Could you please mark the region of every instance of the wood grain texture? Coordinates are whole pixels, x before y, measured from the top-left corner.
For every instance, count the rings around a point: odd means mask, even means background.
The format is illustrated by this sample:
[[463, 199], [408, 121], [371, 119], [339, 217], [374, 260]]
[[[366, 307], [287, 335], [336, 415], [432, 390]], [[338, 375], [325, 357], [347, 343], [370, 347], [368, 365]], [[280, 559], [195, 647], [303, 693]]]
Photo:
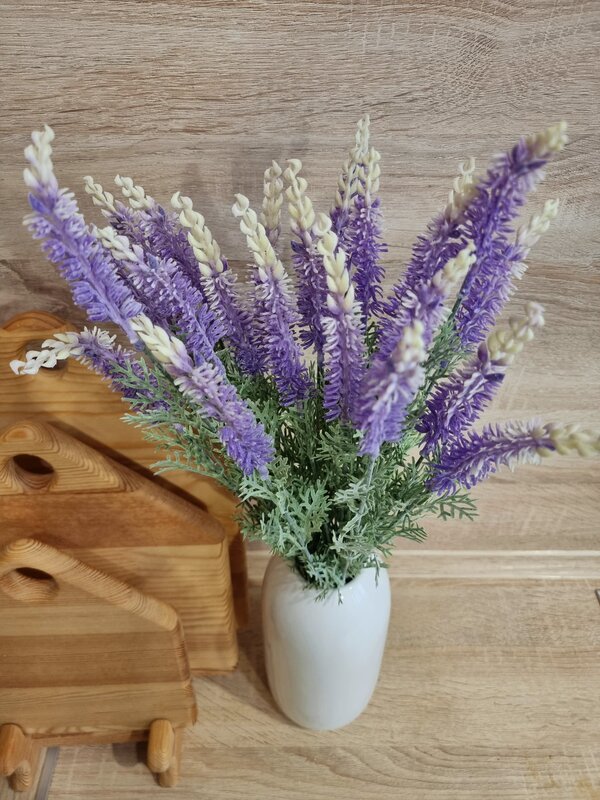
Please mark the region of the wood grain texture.
[[30, 312], [14, 316], [0, 328], [0, 428], [18, 422], [24, 418], [40, 421], [47, 421], [84, 441], [103, 453], [133, 468], [162, 488], [166, 488], [201, 506], [223, 526], [229, 542], [229, 561], [237, 621], [243, 625], [247, 617], [247, 605], [245, 575], [245, 552], [234, 516], [236, 502], [228, 492], [214, 482], [184, 471], [170, 472], [160, 477], [153, 474], [150, 468], [159, 457], [153, 444], [145, 440], [138, 428], [123, 423], [121, 418], [127, 409], [120, 397], [96, 374], [74, 361], [62, 362], [60, 369], [44, 370], [37, 376], [16, 376], [9, 367], [11, 359], [20, 358], [29, 349], [38, 349], [42, 341], [57, 332], [73, 328], [56, 317], [44, 312]]
[[[45, 744], [97, 740], [120, 741], [145, 737], [153, 720], [166, 717], [176, 728], [193, 724], [197, 715], [181, 621], [172, 607], [35, 539], [20, 539], [4, 546], [0, 551], [0, 725], [18, 725], [27, 736], [41, 739]], [[50, 599], [32, 595], [27, 584], [40, 582], [43, 576], [56, 584], [57, 592]], [[71, 617], [68, 631], [60, 632], [63, 609]], [[5, 580], [13, 575], [22, 583], [18, 588]], [[8, 736], [14, 729], [5, 729], [3, 743], [11, 745]]]
[[[198, 672], [232, 669], [237, 662], [236, 628], [226, 535], [217, 521], [201, 509], [146, 479], [51, 425], [28, 421], [14, 424], [0, 432], [0, 511], [2, 518], [0, 546], [26, 534], [74, 555], [85, 563], [164, 601], [173, 604], [182, 619], [192, 668]], [[39, 620], [47, 616], [55, 631], [68, 635], [70, 626], [79, 624], [79, 609], [69, 606], [64, 617], [56, 619], [54, 603], [40, 609]], [[22, 458], [42, 458], [50, 474], [31, 474], [20, 466]], [[47, 484], [32, 488], [30, 478], [48, 478]], [[0, 634], [7, 634], [12, 621], [5, 618]], [[17, 628], [27, 622], [12, 619]], [[17, 618], [27, 612], [16, 609]]]
[[[263, 170], [272, 158], [302, 157], [315, 205], [325, 210], [331, 203], [337, 171], [351, 141], [356, 120], [366, 110], [373, 116], [373, 136], [383, 156], [382, 193], [387, 227], [389, 282], [399, 277], [413, 240], [444, 202], [459, 159], [473, 154], [481, 164], [520, 135], [565, 117], [570, 125], [572, 144], [548, 172], [548, 181], [532, 202], [532, 211], [551, 195], [563, 198], [560, 218], [534, 251], [511, 311], [533, 298], [547, 306], [547, 327], [513, 368], [491, 418], [543, 416], [549, 420], [600, 424], [600, 311], [599, 253], [600, 75], [598, 68], [600, 5], [596, 0], [468, 0], [343, 2], [304, 0], [226, 2], [69, 0], [43, 4], [12, 1], [3, 5], [3, 110], [0, 126], [3, 179], [0, 198], [0, 314], [4, 320], [18, 310], [41, 308], [72, 318], [68, 292], [20, 225], [26, 205], [21, 175], [22, 151], [31, 129], [49, 121], [57, 130], [55, 165], [63, 183], [76, 190], [84, 210], [97, 219], [81, 189], [81, 177], [90, 172], [107, 187], [116, 173], [131, 175], [162, 201], [177, 188], [192, 196], [230, 259], [244, 261], [244, 245], [229, 211], [236, 190], [259, 202]], [[431, 547], [515, 549], [598, 546], [599, 465], [567, 459], [538, 470], [521, 470], [517, 484], [510, 475], [495, 479], [479, 490], [482, 518], [473, 525], [429, 524]]]
[[[241, 635], [241, 668], [232, 675], [194, 681], [202, 718], [187, 736], [178, 795], [183, 800], [228, 800], [233, 797], [266, 800], [363, 800], [370, 797], [399, 800], [596, 800], [600, 795], [600, 747], [597, 736], [600, 628], [600, 609], [593, 591], [600, 579], [546, 580], [497, 576], [412, 578], [392, 572], [393, 606], [389, 640], [378, 688], [365, 715], [344, 730], [322, 733], [303, 730], [286, 721], [274, 707], [265, 685], [259, 611], [259, 587], [264, 564], [249, 554], [253, 627]], [[63, 749], [50, 794], [50, 800], [116, 800], [129, 796], [160, 797], [131, 746]]]

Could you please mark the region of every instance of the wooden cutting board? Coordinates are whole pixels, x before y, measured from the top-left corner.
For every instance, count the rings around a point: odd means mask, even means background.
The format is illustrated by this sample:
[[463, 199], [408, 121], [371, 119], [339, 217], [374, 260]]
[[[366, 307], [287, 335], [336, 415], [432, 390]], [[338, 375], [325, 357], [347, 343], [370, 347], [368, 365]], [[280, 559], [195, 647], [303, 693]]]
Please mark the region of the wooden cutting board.
[[181, 616], [192, 670], [201, 673], [231, 670], [237, 662], [237, 640], [226, 536], [219, 522], [200, 508], [120, 464], [50, 424], [27, 421], [12, 425], [0, 432], [0, 546], [26, 534], [53, 546], [102, 571], [172, 605]]
[[121, 418], [128, 408], [121, 398], [98, 376], [73, 360], [61, 362], [58, 369], [42, 370], [35, 376], [15, 376], [8, 365], [12, 359], [22, 357], [27, 350], [40, 348], [42, 341], [59, 331], [79, 329], [50, 314], [32, 311], [15, 316], [0, 329], [0, 428], [26, 418], [51, 422], [57, 427], [92, 445], [95, 449], [141, 473], [160, 485], [189, 499], [218, 519], [227, 535], [236, 614], [239, 625], [247, 621], [247, 583], [244, 545], [234, 518], [236, 501], [225, 489], [209, 479], [183, 471], [166, 473], [160, 476], [152, 475], [150, 467], [158, 458], [154, 445], [144, 439], [139, 429], [122, 422]]
[[169, 773], [167, 783], [176, 778], [181, 730], [196, 721], [196, 707], [181, 623], [174, 608], [103, 573], [46, 544], [29, 538], [16, 540], [0, 549], [0, 768], [0, 773], [10, 777], [14, 789], [25, 789], [31, 784], [39, 746], [102, 742], [136, 741], [149, 738], [149, 766], [155, 773]]

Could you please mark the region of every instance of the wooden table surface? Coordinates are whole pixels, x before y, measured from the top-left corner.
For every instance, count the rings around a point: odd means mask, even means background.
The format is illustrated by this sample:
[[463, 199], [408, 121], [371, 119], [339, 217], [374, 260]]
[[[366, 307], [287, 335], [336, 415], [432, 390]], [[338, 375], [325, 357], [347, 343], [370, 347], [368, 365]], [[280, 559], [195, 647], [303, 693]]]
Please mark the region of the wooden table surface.
[[504, 572], [515, 577], [502, 577], [497, 563], [459, 561], [449, 556], [425, 570], [422, 558], [415, 579], [398, 554], [393, 570], [393, 608], [390, 634], [379, 685], [367, 713], [345, 730], [323, 733], [307, 732], [286, 721], [274, 707], [265, 684], [260, 630], [259, 585], [265, 558], [251, 556], [252, 626], [241, 635], [241, 664], [236, 674], [196, 680], [200, 720], [186, 737], [180, 785], [172, 795], [155, 785], [134, 746], [102, 746], [62, 749], [48, 800], [125, 800], [174, 797], [186, 800], [364, 800], [371, 797], [393, 800], [592, 800], [600, 799], [600, 658], [600, 606], [593, 590], [600, 585], [600, 561], [591, 557], [572, 573], [580, 577], [550, 579], [554, 572], [543, 558], [530, 559], [526, 570], [521, 555]]

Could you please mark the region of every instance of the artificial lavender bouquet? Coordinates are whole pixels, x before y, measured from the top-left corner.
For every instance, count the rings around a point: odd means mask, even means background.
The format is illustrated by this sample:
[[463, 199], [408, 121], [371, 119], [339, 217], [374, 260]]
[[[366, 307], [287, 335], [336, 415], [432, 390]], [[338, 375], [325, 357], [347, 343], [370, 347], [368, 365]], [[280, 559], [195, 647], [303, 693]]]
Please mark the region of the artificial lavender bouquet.
[[[335, 201], [329, 214], [315, 212], [297, 159], [290, 160], [285, 171], [274, 161], [265, 174], [263, 207], [257, 215], [246, 197], [237, 194], [233, 210], [254, 262], [250, 285], [242, 288], [193, 201], [177, 192], [166, 209], [129, 178], [115, 178], [126, 202], [120, 201], [87, 176], [84, 187], [109, 224], [102, 228], [86, 225], [72, 194], [58, 185], [51, 160], [52, 129], [35, 132], [25, 153], [29, 166], [24, 172], [32, 211], [25, 222], [70, 285], [74, 299], [92, 321], [117, 324], [131, 346], [118, 345], [114, 335], [96, 327], [56, 336], [11, 365], [17, 373], [32, 374], [67, 357], [76, 358], [107, 378], [132, 407], [127, 417], [166, 451], [158, 469], [187, 469], [215, 479], [240, 498], [240, 523], [245, 536], [263, 540], [321, 594], [340, 587], [389, 554], [395, 536], [421, 540], [427, 535], [418, 520], [427, 514], [473, 518], [476, 507], [466, 491], [502, 466], [535, 461], [554, 452], [588, 455], [600, 449], [598, 434], [536, 421], [487, 426], [478, 432], [473, 426], [498, 389], [510, 364], [543, 324], [543, 308], [528, 302], [522, 315], [494, 327], [524, 270], [530, 250], [558, 212], [558, 201], [550, 201], [514, 234], [513, 224], [527, 195], [541, 181], [546, 161], [566, 145], [565, 123], [520, 140], [476, 181], [472, 159], [461, 166], [445, 208], [417, 241], [404, 276], [386, 296], [383, 287], [379, 152], [370, 145], [368, 117], [359, 122], [354, 145], [340, 174]], [[292, 263], [286, 267], [281, 260], [281, 212], [286, 200], [292, 236]]]

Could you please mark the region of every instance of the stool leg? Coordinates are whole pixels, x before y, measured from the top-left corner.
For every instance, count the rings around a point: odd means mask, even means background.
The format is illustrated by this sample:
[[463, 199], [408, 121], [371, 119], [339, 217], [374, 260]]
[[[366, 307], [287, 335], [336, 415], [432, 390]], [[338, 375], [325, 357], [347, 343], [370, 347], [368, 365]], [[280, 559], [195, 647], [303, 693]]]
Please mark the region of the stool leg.
[[26, 735], [18, 725], [9, 723], [0, 726], [0, 774], [8, 777], [10, 787], [17, 792], [25, 791], [31, 787], [34, 773], [40, 753], [40, 747], [32, 738]]
[[174, 787], [177, 783], [179, 778], [183, 739], [183, 729], [177, 729], [175, 732], [175, 739], [172, 759], [169, 768], [158, 775], [158, 781], [160, 786], [167, 788]]
[[172, 725], [167, 719], [159, 719], [152, 722], [149, 732], [148, 745], [147, 764], [150, 770], [157, 775], [159, 784], [164, 787], [173, 787], [177, 783], [181, 756], [183, 735], [182, 729], [174, 730]]

